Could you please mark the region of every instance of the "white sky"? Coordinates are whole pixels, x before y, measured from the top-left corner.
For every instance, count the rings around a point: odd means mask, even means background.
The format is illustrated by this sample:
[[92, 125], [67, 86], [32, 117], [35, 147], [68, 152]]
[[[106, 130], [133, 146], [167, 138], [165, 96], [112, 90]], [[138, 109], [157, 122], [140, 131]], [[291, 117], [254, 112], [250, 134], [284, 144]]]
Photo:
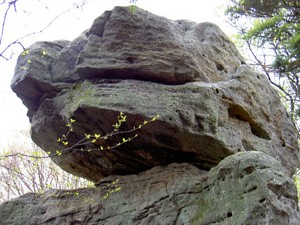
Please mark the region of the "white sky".
[[[4, 41], [0, 47], [0, 51], [9, 43], [14, 40], [29, 33], [38, 31], [45, 27], [51, 20], [64, 11], [73, 7], [75, 2], [79, 4], [83, 0], [71, 0], [67, 1], [57, 0], [19, 0], [17, 3], [17, 12], [11, 10], [6, 22], [6, 28], [4, 32]], [[137, 0], [137, 6], [156, 14], [171, 19], [186, 19], [197, 22], [213, 22], [220, 26], [223, 31], [228, 35], [233, 34], [233, 30], [225, 21], [226, 17], [223, 15], [224, 6], [229, 0], [187, 0], [183, 1], [165, 0]], [[26, 114], [27, 110], [22, 103], [10, 89], [10, 82], [13, 75], [14, 68], [18, 54], [23, 50], [19, 47], [12, 49], [14, 53], [12, 60], [6, 61], [0, 58], [0, 103], [1, 107], [0, 114], [0, 147], [16, 140], [24, 141], [21, 137], [22, 130], [29, 129], [29, 122]], [[23, 40], [22, 44], [27, 47], [37, 41], [54, 40], [60, 39], [73, 40], [82, 32], [90, 27], [94, 19], [101, 15], [106, 10], [110, 10], [115, 6], [120, 5], [129, 6], [129, 0], [86, 0], [88, 3], [81, 8], [73, 10], [61, 16], [48, 28], [41, 33]], [[2, 24], [4, 13], [3, 5], [0, 5], [0, 23]], [[7, 55], [11, 55], [10, 50]]]

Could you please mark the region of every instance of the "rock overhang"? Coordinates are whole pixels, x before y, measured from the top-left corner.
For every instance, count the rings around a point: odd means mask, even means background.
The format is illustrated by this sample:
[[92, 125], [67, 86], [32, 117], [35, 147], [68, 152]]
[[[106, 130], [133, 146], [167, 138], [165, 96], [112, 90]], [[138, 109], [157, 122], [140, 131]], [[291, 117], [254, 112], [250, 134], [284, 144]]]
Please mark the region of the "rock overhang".
[[32, 139], [46, 151], [54, 152], [63, 147], [55, 140], [66, 132], [65, 124], [70, 117], [76, 119], [73, 136], [70, 140], [70, 145], [87, 132], [102, 133], [109, 132], [119, 112], [124, 112], [128, 115], [125, 128], [129, 129], [158, 114], [161, 118], [138, 131], [138, 138], [118, 149], [101, 152], [76, 151], [52, 158], [57, 164], [67, 171], [94, 181], [111, 174], [126, 174], [137, 173], [157, 165], [166, 164], [173, 162], [188, 162], [208, 171], [229, 155], [242, 151], [262, 151], [279, 160], [289, 174], [293, 173], [298, 164], [298, 155], [297, 139], [293, 132], [292, 124], [283, 107], [278, 96], [264, 77], [251, 69], [246, 65], [235, 47], [218, 27], [209, 23], [198, 24], [186, 21], [172, 21], [140, 9], [133, 14], [123, 7], [117, 7], [97, 18], [90, 29], [85, 32], [72, 42], [43, 42], [35, 44], [28, 49], [28, 53], [19, 57], [12, 85], [13, 89], [28, 108], [32, 126]]

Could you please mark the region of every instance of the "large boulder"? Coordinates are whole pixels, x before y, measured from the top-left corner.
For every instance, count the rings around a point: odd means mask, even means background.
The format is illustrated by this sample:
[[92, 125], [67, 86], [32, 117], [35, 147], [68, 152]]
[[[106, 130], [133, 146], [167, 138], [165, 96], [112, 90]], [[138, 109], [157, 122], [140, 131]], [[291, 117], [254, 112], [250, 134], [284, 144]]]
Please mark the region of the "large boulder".
[[[246, 64], [233, 44], [217, 26], [209, 23], [198, 24], [187, 21], [172, 21], [140, 9], [133, 12], [125, 7], [117, 7], [96, 19], [90, 29], [71, 42], [60, 41], [36, 43], [21, 54], [18, 60], [12, 84], [12, 88], [28, 108], [33, 141], [49, 154], [53, 161], [66, 171], [96, 182], [97, 188], [72, 191], [51, 191], [42, 196], [27, 195], [0, 206], [0, 217], [8, 224], [18, 224], [19, 215], [30, 224], [235, 224], [300, 224], [295, 187], [291, 178], [298, 166], [298, 146], [293, 124], [277, 94], [264, 75], [257, 73]], [[100, 200], [107, 192], [110, 196], [105, 204]], [[94, 140], [87, 137], [97, 134], [102, 136]], [[119, 187], [111, 181], [119, 179]], [[147, 123], [158, 114], [159, 118]], [[126, 117], [117, 117], [123, 112]]]
[[[56, 139], [67, 132], [65, 125], [71, 117], [75, 119], [74, 130], [69, 137], [68, 154], [52, 157], [55, 162], [66, 171], [95, 181], [112, 174], [126, 174], [137, 173], [158, 165], [163, 165], [173, 162], [188, 162], [200, 168], [208, 170], [230, 155], [239, 152], [255, 150], [264, 152], [279, 160], [288, 174], [293, 174], [298, 165], [298, 155], [297, 138], [294, 132], [293, 125], [277, 95], [265, 77], [259, 74], [246, 65], [234, 45], [222, 31], [215, 25], [208, 23], [197, 24], [189, 21], [172, 21], [140, 9], [133, 13], [125, 7], [117, 7], [96, 19], [90, 29], [85, 32], [72, 42], [61, 41], [36, 43], [19, 57], [12, 84], [12, 88], [28, 107], [32, 128], [32, 139], [44, 150], [53, 154], [65, 148]], [[127, 121], [122, 127], [123, 131], [131, 129], [159, 114], [159, 119], [137, 131], [138, 138], [113, 150], [107, 151], [87, 151], [102, 146], [89, 144], [72, 147], [88, 133], [106, 134], [111, 132], [120, 110], [127, 115]], [[113, 146], [123, 138], [115, 136], [105, 144]]]
[[147, 225], [151, 224], [168, 225], [172, 224], [185, 225], [189, 224], [202, 225], [264, 225], [268, 224], [277, 225], [298, 225], [300, 220], [297, 208], [296, 191], [292, 180], [284, 174], [282, 166], [276, 159], [261, 152], [255, 152], [249, 151], [235, 154], [226, 158], [217, 166], [209, 172], [201, 170], [187, 163], [155, 167], [138, 175], [116, 176], [110, 176], [99, 182], [95, 188], [89, 188], [73, 190], [54, 190], [48, 191], [43, 194], [28, 194], [0, 205], [0, 224], [18, 225], [23, 224], [57, 225], [66, 224], [91, 225], [117, 224], [138, 225]]

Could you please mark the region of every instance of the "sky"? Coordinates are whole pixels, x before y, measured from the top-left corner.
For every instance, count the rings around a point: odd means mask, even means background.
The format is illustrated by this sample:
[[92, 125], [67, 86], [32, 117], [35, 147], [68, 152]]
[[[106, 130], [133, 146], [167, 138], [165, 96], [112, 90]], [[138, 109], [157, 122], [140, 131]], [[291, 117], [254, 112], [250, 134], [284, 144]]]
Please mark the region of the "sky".
[[[13, 41], [23, 36], [32, 33], [36, 33], [21, 40], [22, 46], [27, 47], [38, 41], [69, 40], [73, 40], [92, 25], [93, 21], [105, 11], [110, 10], [115, 6], [129, 6], [129, 0], [86, 0], [86, 4], [82, 5], [83, 0], [71, 0], [67, 1], [57, 0], [19, 0], [16, 5], [16, 11], [12, 8], [7, 15], [3, 37], [0, 47], [0, 52]], [[27, 110], [20, 100], [10, 89], [10, 83], [13, 75], [17, 57], [22, 51], [21, 46], [15, 46], [5, 53], [7, 57], [13, 56], [10, 60], [0, 59], [0, 103], [1, 107], [0, 114], [0, 147], [3, 149], [8, 145], [17, 141], [26, 142], [26, 132], [30, 127], [29, 121], [26, 115]], [[234, 29], [227, 23], [224, 15], [225, 5], [229, 0], [187, 0], [183, 1], [165, 0], [138, 0], [136, 5], [155, 14], [166, 17], [173, 20], [181, 19], [185, 19], [197, 22], [212, 22], [216, 24], [229, 36], [234, 33]], [[0, 22], [2, 23], [6, 7], [0, 4]], [[53, 21], [55, 17], [59, 18]], [[51, 21], [53, 22], [48, 26]]]

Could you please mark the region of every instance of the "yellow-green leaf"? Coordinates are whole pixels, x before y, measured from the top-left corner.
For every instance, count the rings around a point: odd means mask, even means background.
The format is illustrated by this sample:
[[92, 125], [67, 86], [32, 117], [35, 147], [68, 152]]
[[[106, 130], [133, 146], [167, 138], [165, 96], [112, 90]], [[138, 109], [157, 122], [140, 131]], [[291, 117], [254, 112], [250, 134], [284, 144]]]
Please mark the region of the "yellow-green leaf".
[[29, 50], [28, 49], [24, 50], [21, 54], [23, 56], [25, 56], [29, 54]]
[[119, 179], [117, 179], [111, 183], [113, 184], [113, 185], [117, 183], [118, 181], [119, 183]]
[[61, 151], [57, 150], [56, 149], [56, 154], [59, 156], [62, 154]]
[[115, 190], [116, 193], [118, 191], [121, 190], [121, 187], [117, 187]]

